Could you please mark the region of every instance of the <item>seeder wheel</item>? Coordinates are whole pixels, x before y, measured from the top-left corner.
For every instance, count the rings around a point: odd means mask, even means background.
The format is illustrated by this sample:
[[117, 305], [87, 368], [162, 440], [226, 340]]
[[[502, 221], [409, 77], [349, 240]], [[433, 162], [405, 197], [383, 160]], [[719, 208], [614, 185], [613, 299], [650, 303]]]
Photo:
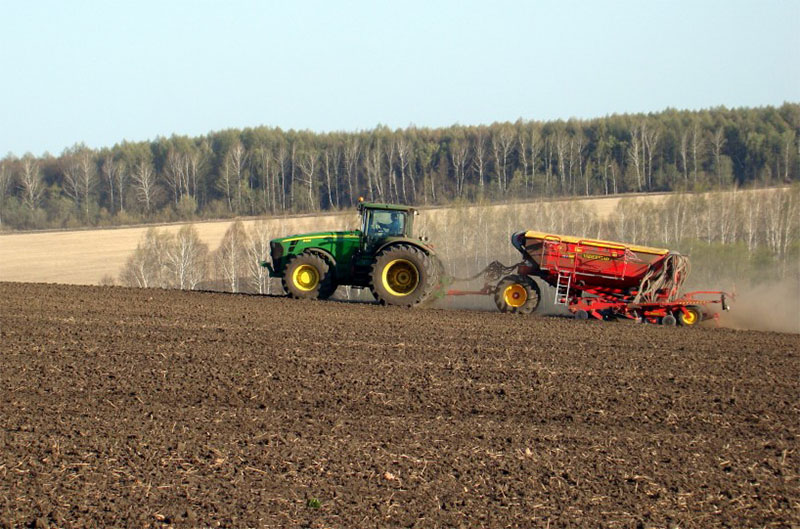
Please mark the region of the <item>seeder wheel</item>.
[[494, 297], [496, 305], [501, 312], [515, 313], [520, 314], [529, 314], [536, 310], [539, 304], [540, 296], [539, 288], [534, 281], [527, 276], [523, 275], [511, 275], [504, 278], [497, 284]]
[[674, 326], [676, 323], [676, 319], [672, 314], [668, 314], [664, 316], [663, 316], [661, 320], [661, 324], [667, 326]]
[[586, 310], [580, 309], [574, 313], [574, 318], [578, 320], [588, 320], [589, 318], [589, 314]]
[[702, 315], [697, 307], [693, 306], [687, 306], [682, 309], [678, 314], [678, 321], [681, 325], [688, 326], [694, 326], [698, 324], [702, 321]]

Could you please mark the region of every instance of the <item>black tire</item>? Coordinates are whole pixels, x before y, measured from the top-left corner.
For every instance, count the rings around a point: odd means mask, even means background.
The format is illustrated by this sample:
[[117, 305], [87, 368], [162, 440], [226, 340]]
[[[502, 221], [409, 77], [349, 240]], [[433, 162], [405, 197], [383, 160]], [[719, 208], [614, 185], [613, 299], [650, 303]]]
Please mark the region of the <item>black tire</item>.
[[574, 318], [578, 320], [588, 320], [589, 318], [589, 314], [586, 310], [580, 309], [574, 313]]
[[336, 286], [333, 276], [333, 271], [327, 260], [317, 254], [305, 252], [292, 258], [287, 265], [282, 280], [283, 287], [289, 296], [298, 299], [327, 299], [335, 290]]
[[540, 291], [538, 286], [530, 277], [523, 275], [510, 275], [502, 279], [497, 285], [495, 289], [494, 299], [496, 305], [501, 312], [520, 314], [530, 314], [536, 310], [540, 301]]
[[384, 249], [378, 254], [372, 267], [370, 288], [378, 301], [382, 304], [404, 306], [412, 306], [424, 301], [430, 294], [433, 284], [436, 280], [436, 274], [427, 255], [419, 248], [404, 244], [398, 244]]
[[677, 319], [679, 324], [683, 326], [695, 326], [699, 324], [702, 320], [702, 315], [698, 307], [694, 306], [685, 307], [686, 313], [682, 310], [678, 312]]
[[329, 278], [321, 284], [318, 299], [323, 300], [329, 299], [335, 292], [339, 285], [336, 280], [335, 273], [335, 263], [329, 255], [321, 252], [312, 251], [308, 252], [319, 257], [328, 265], [329, 273]]
[[675, 326], [677, 321], [675, 317], [671, 314], [666, 314], [668, 315], [663, 316], [661, 320], [661, 324], [667, 326]]
[[434, 254], [428, 255], [428, 259], [430, 272], [430, 291], [423, 303], [430, 304], [445, 297], [449, 281], [443, 263], [439, 257]]

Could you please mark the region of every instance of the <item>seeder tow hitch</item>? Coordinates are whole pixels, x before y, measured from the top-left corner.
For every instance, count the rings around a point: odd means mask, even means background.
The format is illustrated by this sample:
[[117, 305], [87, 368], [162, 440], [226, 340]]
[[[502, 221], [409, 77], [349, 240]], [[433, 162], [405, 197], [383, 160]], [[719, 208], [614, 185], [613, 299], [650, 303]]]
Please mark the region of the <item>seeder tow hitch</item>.
[[505, 275], [515, 270], [525, 262], [521, 262], [510, 266], [507, 266], [498, 261], [493, 261], [486, 267], [472, 276], [460, 278], [458, 277], [451, 277], [447, 278], [447, 286], [458, 283], [467, 283], [483, 277], [484, 281], [483, 287], [479, 290], [468, 290], [448, 289], [444, 295], [451, 296], [478, 295], [493, 295], [498, 281]]

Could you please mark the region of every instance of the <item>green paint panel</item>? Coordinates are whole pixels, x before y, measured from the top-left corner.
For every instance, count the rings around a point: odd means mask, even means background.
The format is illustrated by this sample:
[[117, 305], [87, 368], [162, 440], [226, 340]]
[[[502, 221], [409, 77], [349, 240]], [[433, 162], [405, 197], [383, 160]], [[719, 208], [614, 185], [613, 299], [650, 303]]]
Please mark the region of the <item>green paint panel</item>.
[[361, 232], [357, 230], [339, 232], [333, 231], [308, 233], [272, 240], [273, 248], [276, 243], [283, 249], [281, 257], [276, 259], [273, 251], [272, 277], [282, 277], [285, 266], [290, 258], [301, 253], [307, 249], [316, 248], [323, 250], [331, 254], [337, 263], [336, 274], [338, 281], [346, 284], [350, 276], [350, 265], [353, 255], [361, 245]]

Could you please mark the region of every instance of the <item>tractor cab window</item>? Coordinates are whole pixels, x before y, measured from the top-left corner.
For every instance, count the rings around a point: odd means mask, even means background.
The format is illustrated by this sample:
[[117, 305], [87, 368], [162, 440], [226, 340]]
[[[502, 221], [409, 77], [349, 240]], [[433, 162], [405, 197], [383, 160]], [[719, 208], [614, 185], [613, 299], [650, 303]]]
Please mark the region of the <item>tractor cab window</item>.
[[372, 210], [369, 218], [367, 228], [367, 237], [384, 237], [403, 236], [405, 232], [405, 226], [406, 214], [400, 211]]

